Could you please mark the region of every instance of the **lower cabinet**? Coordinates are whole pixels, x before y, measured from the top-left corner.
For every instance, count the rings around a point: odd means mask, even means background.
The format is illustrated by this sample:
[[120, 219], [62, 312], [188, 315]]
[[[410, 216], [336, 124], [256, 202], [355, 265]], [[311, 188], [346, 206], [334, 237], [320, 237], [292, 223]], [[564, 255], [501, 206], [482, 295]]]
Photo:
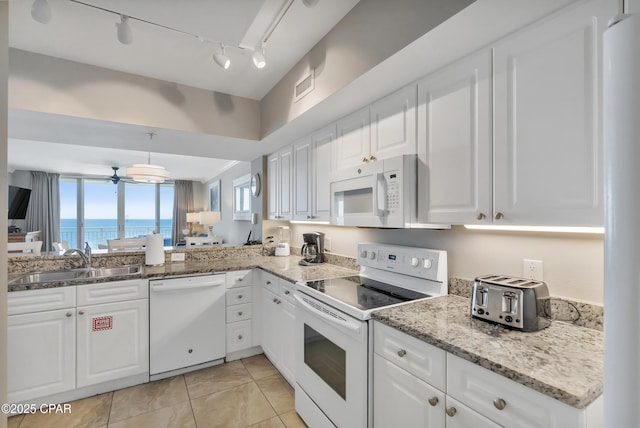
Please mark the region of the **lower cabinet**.
[[262, 289], [262, 348], [265, 354], [284, 377], [291, 385], [295, 385], [295, 356], [294, 352], [295, 308], [293, 297], [294, 285], [265, 272], [261, 275]]
[[256, 303], [256, 297], [254, 292], [256, 288], [253, 284], [253, 272], [249, 270], [244, 270], [240, 271], [226, 272], [226, 348], [227, 360], [229, 361], [247, 356], [242, 354], [230, 355], [241, 351], [245, 351], [254, 346], [255, 340], [253, 336], [254, 310]]

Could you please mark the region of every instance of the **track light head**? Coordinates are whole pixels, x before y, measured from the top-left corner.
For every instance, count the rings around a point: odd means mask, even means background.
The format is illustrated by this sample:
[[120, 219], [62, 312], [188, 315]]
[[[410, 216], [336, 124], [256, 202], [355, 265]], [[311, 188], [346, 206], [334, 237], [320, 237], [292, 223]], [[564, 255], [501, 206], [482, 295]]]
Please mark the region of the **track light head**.
[[52, 15], [52, 11], [50, 6], [47, 0], [35, 0], [32, 5], [31, 11], [31, 15], [34, 20], [38, 22], [43, 24], [47, 24], [51, 21]]
[[303, 3], [306, 7], [311, 8], [317, 5], [317, 4], [319, 0], [302, 0]]
[[225, 70], [229, 68], [231, 62], [230, 60], [226, 55], [225, 49], [224, 45], [221, 44], [221, 52], [220, 52], [213, 54], [213, 58], [216, 63]]
[[251, 57], [256, 68], [261, 69], [265, 67], [266, 65], [266, 60], [264, 54], [264, 45], [261, 51], [256, 50]]
[[128, 17], [124, 15], [121, 15], [121, 23], [116, 23], [117, 31], [117, 37], [120, 43], [127, 45], [132, 44], [132, 31], [130, 26], [128, 22]]

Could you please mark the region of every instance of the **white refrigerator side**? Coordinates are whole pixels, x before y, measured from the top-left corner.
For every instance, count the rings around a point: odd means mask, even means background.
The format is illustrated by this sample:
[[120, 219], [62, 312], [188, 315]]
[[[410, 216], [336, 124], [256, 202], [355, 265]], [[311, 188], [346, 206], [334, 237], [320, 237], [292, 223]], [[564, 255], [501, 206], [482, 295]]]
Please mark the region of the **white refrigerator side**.
[[626, 427], [637, 426], [640, 421], [640, 343], [640, 260], [640, 228], [637, 223], [640, 210], [640, 193], [637, 188], [640, 181], [640, 67], [640, 16], [629, 16], [607, 30], [604, 37], [604, 132], [605, 158], [605, 274], [604, 299], [606, 314], [604, 326], [605, 337], [604, 386], [604, 427]]

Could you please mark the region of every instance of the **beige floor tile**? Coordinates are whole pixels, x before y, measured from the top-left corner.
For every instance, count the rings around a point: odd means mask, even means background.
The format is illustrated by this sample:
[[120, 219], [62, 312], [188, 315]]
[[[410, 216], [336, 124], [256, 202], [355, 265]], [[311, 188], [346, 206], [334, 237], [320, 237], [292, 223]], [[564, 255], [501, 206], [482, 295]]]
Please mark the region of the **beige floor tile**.
[[181, 375], [170, 378], [135, 386], [120, 390], [114, 392], [109, 421], [110, 423], [118, 421], [166, 407], [188, 401], [189, 399], [184, 379]]
[[241, 360], [244, 365], [254, 379], [257, 380], [266, 377], [272, 376], [279, 373], [277, 370], [267, 358], [263, 353], [258, 355], [247, 358]]
[[217, 366], [204, 369], [194, 372], [188, 373], [184, 375], [189, 395], [192, 400], [199, 397], [235, 387], [254, 381], [240, 360]]
[[109, 424], [109, 428], [195, 428], [196, 426], [190, 402], [185, 402], [166, 407], [116, 422]]
[[257, 380], [256, 383], [263, 393], [278, 415], [291, 411], [295, 409], [294, 400], [294, 391], [286, 380], [279, 374]]
[[99, 395], [71, 402], [71, 413], [52, 414], [40, 413], [29, 414], [25, 416], [19, 427], [22, 428], [71, 428], [75, 427], [90, 428], [95, 428], [107, 425], [113, 392], [108, 393]]
[[287, 413], [279, 415], [286, 428], [304, 428], [308, 427], [295, 411], [292, 411]]
[[271, 418], [249, 426], [248, 428], [285, 428], [284, 424], [282, 422], [278, 416]]
[[217, 427], [226, 428], [243, 428], [274, 417], [276, 414], [258, 387], [253, 381], [239, 386], [195, 399], [191, 401], [197, 425], [201, 427], [213, 428]]
[[17, 428], [24, 417], [24, 415], [17, 415], [15, 416], [9, 417], [7, 421], [8, 422], [7, 425], [8, 428]]

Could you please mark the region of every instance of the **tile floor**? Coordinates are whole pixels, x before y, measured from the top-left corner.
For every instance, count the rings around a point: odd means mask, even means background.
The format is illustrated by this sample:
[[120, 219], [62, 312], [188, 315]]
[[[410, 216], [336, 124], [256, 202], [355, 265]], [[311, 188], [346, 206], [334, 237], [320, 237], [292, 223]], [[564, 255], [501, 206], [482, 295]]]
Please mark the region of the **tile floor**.
[[212, 427], [237, 428], [290, 428], [307, 427], [294, 411], [294, 391], [263, 354], [256, 356], [193, 372], [71, 402], [71, 414], [30, 414], [10, 417], [8, 428], [70, 428], [74, 427], [117, 428], [165, 428], [190, 427], [207, 428]]

